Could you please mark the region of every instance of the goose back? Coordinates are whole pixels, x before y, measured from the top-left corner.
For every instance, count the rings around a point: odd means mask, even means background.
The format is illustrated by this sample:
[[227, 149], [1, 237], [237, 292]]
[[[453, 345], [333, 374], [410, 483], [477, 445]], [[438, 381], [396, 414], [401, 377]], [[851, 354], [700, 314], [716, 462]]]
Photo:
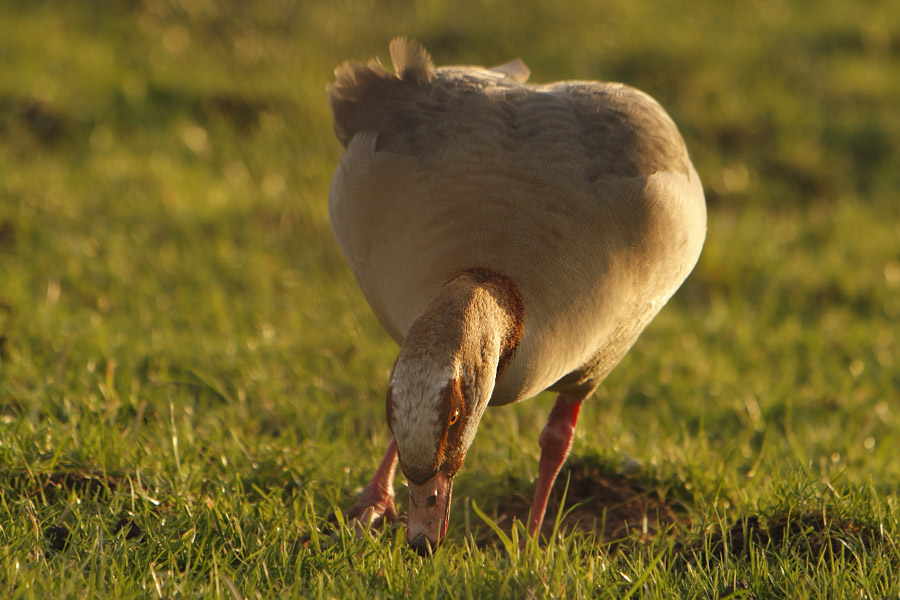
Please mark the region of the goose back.
[[396, 39], [390, 47], [396, 75], [375, 62], [342, 64], [329, 91], [338, 139], [347, 148], [332, 182], [329, 205], [335, 236], [379, 321], [398, 343], [440, 287], [459, 272], [476, 267], [499, 271], [516, 283], [524, 300], [524, 334], [515, 355], [496, 382], [492, 404], [520, 401], [550, 387], [559, 391], [593, 389], [615, 365], [694, 267], [705, 237], [706, 215], [702, 186], [675, 124], [651, 97], [623, 84], [574, 81], [543, 85], [525, 85], [525, 66], [494, 70], [472, 67], [435, 67], [420, 45]]

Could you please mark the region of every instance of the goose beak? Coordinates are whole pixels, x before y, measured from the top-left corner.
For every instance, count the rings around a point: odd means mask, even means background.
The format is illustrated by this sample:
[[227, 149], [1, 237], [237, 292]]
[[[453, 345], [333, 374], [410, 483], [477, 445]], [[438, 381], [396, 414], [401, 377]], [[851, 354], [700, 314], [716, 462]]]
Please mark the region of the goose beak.
[[420, 555], [425, 556], [434, 552], [442, 541], [447, 531], [449, 520], [451, 494], [453, 481], [451, 476], [440, 470], [436, 475], [422, 485], [409, 482], [409, 500], [407, 541]]

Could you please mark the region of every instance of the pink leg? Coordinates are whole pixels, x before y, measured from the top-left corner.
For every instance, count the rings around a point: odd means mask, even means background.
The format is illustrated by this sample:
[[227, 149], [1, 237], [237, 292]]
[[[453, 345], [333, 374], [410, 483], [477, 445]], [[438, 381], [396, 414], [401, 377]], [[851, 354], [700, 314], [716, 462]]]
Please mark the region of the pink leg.
[[371, 481], [364, 489], [357, 502], [346, 514], [356, 529], [365, 530], [382, 526], [385, 522], [392, 523], [397, 521], [398, 517], [394, 503], [393, 483], [398, 462], [398, 456], [396, 442], [392, 439], [382, 460]]
[[529, 524], [529, 537], [539, 535], [545, 514], [550, 493], [557, 476], [571, 449], [580, 408], [585, 396], [574, 398], [560, 394], [550, 414], [546, 425], [539, 437], [539, 443], [542, 450], [537, 485], [530, 513]]

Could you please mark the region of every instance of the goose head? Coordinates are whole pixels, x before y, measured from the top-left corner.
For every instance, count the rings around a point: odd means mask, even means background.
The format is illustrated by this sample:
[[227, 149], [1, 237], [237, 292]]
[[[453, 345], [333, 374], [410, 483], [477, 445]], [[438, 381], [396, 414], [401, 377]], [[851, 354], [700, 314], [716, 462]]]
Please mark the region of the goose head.
[[451, 495], [454, 477], [461, 468], [493, 389], [493, 377], [475, 378], [455, 366], [422, 363], [403, 354], [395, 367], [386, 403], [387, 420], [397, 443], [400, 466], [408, 481], [409, 493], [408, 542], [422, 554], [437, 548], [446, 533], [449, 521]]
[[462, 467], [483, 415], [490, 401], [498, 374], [514, 351], [522, 332], [522, 302], [518, 292], [511, 297], [508, 292], [512, 283], [504, 278], [502, 288], [468, 272], [447, 283], [407, 332], [392, 373], [386, 401], [386, 418], [397, 445], [400, 466], [409, 483], [408, 541], [421, 555], [436, 549], [445, 536], [449, 522], [451, 496], [454, 477]]

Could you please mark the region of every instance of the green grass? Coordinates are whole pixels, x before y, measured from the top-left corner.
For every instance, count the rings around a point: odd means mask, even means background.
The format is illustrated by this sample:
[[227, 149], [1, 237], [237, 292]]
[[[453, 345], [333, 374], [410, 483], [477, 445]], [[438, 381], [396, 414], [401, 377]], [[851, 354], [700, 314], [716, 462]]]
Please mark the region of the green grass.
[[[0, 22], [0, 595], [11, 598], [299, 597], [900, 598], [900, 201], [900, 10], [886, 2], [693, 3], [642, 0], [602, 3], [551, 0], [417, 3], [318, 0], [227, 4], [168, 0], [93, 3], [5, 1]], [[327, 192], [339, 155], [324, 91], [334, 66], [343, 60], [386, 56], [387, 41], [400, 33], [419, 39], [440, 63], [498, 64], [518, 55], [531, 66], [534, 82], [570, 78], [622, 80], [657, 96], [679, 124], [704, 183], [709, 207], [709, 238], [696, 271], [583, 410], [573, 454], [574, 476], [589, 471], [620, 477], [674, 508], [679, 518], [651, 536], [635, 530], [616, 539], [569, 529], [521, 554], [509, 536], [510, 498], [530, 495], [537, 464], [537, 436], [553, 400], [549, 395], [488, 413], [457, 484], [448, 541], [432, 560], [410, 553], [399, 526], [361, 540], [323, 523], [330, 511], [350, 506], [388, 443], [382, 400], [396, 347], [379, 328], [338, 251], [327, 220]]]

